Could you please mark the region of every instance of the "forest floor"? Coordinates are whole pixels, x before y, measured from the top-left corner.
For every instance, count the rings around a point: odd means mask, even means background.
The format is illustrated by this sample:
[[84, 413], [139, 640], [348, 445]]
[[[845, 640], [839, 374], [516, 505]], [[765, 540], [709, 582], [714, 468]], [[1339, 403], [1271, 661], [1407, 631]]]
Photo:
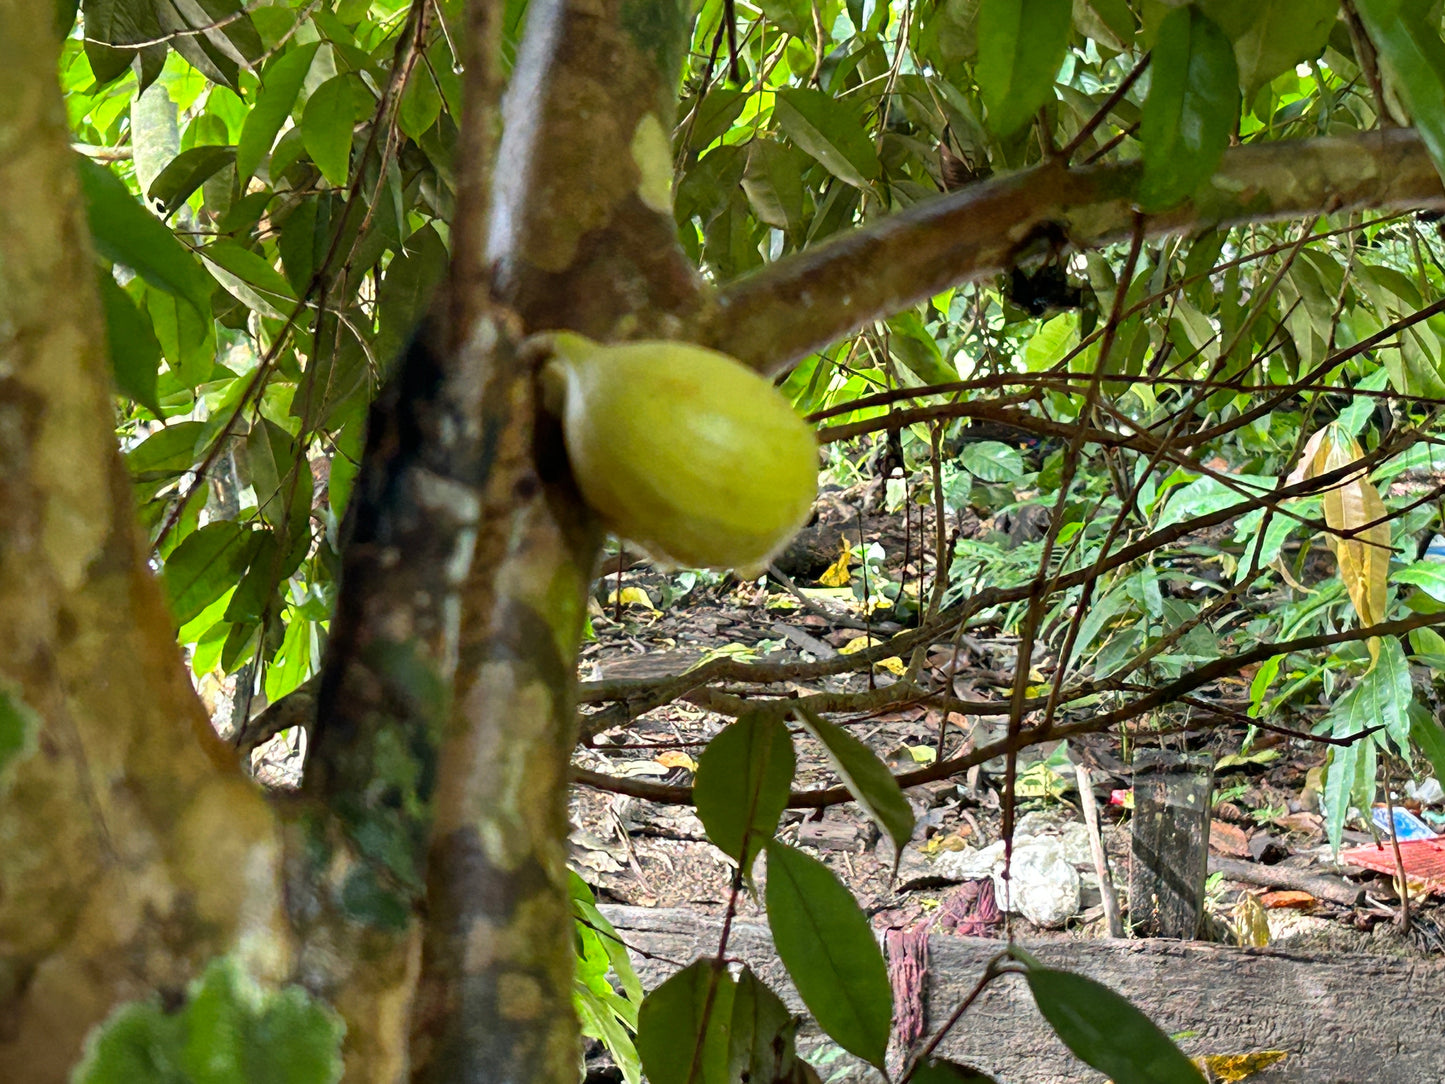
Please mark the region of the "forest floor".
[[[984, 849], [1001, 838], [1003, 758], [906, 792], [916, 817], [916, 832], [894, 866], [893, 847], [856, 803], [784, 814], [783, 837], [817, 855], [851, 888], [878, 929], [928, 925], [987, 937], [1105, 937], [1098, 877], [1087, 850], [1073, 759], [1089, 763], [1112, 879], [1122, 896], [1129, 882], [1131, 777], [1117, 732], [1030, 749], [1020, 757], [1016, 835], [1058, 838], [1081, 883], [1077, 907], [1045, 929], [996, 907]], [[1445, 953], [1444, 884], [1413, 882], [1409, 936], [1399, 931], [1400, 906], [1393, 876], [1337, 863], [1325, 838], [1318, 799], [1325, 746], [1259, 731], [1245, 749], [1246, 726], [1213, 724], [1154, 740], [1156, 746], [1214, 756], [1211, 862], [1231, 867], [1208, 878], [1204, 937], [1219, 941], [1335, 952]], [[856, 559], [861, 541], [883, 550], [874, 573], [926, 596], [932, 581], [932, 555], [917, 541], [934, 539], [931, 511], [905, 533], [901, 515], [884, 513], [876, 484], [825, 493], [803, 557], [791, 552], [793, 583], [663, 573], [626, 555], [605, 561], [590, 617], [595, 638], [583, 648], [582, 681], [663, 678], [724, 654], [741, 660], [802, 661], [846, 653], [869, 634], [885, 637], [901, 628], [885, 607], [866, 612], [856, 571], [849, 586], [819, 589], [817, 579], [848, 542]], [[719, 915], [727, 906], [731, 869], [689, 806], [655, 802], [584, 786], [572, 795], [571, 863], [606, 901]], [[575, 757], [580, 767], [615, 776], [686, 787], [692, 782], [695, 759], [728, 719], [679, 700], [598, 736]], [[896, 772], [1002, 737], [1003, 720], [955, 715], [919, 706], [836, 718]], [[964, 699], [1007, 699], [1016, 670], [1017, 639], [983, 623], [935, 646], [926, 659], [934, 680]], [[859, 692], [899, 680], [886, 666], [867, 672], [767, 687], [772, 695]], [[798, 730], [796, 791], [838, 783], [817, 743]], [[956, 529], [964, 537], [1019, 536], [1040, 525], [966, 516]], [[1237, 705], [1248, 690], [1248, 676], [1229, 678], [1199, 692], [1206, 700]], [[1380, 843], [1389, 854], [1390, 838], [1360, 831], [1347, 827], [1344, 848]], [[1417, 812], [1445, 823], [1437, 805], [1403, 800]], [[739, 913], [757, 914], [760, 901], [742, 898]], [[1134, 730], [1128, 741], [1149, 744]]]

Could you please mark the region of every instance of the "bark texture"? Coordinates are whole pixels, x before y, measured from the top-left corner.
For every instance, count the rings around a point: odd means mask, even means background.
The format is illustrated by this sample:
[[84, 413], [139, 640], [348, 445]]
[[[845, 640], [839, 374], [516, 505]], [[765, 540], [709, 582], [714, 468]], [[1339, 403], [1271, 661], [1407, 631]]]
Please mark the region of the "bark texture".
[[[428, 872], [428, 912], [412, 1047], [415, 1080], [571, 1084], [578, 1072], [578, 1034], [571, 1003], [574, 942], [565, 861], [567, 768], [576, 738], [575, 673], [586, 599], [602, 534], [570, 482], [558, 427], [535, 409], [529, 357], [489, 371], [487, 412], [496, 421], [497, 455], [488, 478], [472, 575], [465, 588], [453, 714], [439, 757], [439, 790]], [[494, 301], [515, 315], [525, 335], [563, 327], [606, 339], [675, 336], [698, 291], [696, 277], [677, 244], [671, 209], [671, 132], [676, 80], [687, 31], [684, 9], [670, 0], [541, 0], [530, 5], [526, 32], [507, 95], [487, 237]]]
[[42, 1082], [67, 1080], [88, 1030], [122, 1001], [183, 987], [211, 956], [240, 947], [255, 972], [278, 978], [290, 965], [279, 903], [280, 835], [269, 811], [214, 734], [184, 672], [170, 617], [135, 528], [130, 484], [115, 446], [105, 332], [99, 313], [92, 256], [56, 73], [59, 54], [51, 5], [0, 1], [0, 236], [0, 711], [15, 749], [0, 755], [0, 1079]]

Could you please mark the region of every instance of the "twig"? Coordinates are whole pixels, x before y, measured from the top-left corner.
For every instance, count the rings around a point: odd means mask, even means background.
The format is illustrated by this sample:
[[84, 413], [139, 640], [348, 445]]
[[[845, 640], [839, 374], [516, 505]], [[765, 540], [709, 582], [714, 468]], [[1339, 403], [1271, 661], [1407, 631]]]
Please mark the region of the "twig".
[[1124, 934], [1118, 901], [1106, 853], [1103, 846], [1097, 806], [1093, 795], [1091, 773], [1086, 765], [1081, 763], [1074, 765], [1080, 798], [1080, 808], [1088, 831], [1092, 857], [1099, 882], [1103, 909], [1110, 938], [1122, 938]]

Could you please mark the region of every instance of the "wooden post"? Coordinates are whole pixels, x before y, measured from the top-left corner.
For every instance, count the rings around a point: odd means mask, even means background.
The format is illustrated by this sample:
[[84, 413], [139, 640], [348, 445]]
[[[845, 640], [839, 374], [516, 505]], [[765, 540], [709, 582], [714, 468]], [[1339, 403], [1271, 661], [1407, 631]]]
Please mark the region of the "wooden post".
[[1152, 750], [1138, 752], [1134, 759], [1134, 800], [1129, 887], [1130, 927], [1136, 936], [1195, 939], [1201, 924], [1208, 856], [1210, 806], [1213, 784], [1213, 759], [1207, 754], [1183, 754]]

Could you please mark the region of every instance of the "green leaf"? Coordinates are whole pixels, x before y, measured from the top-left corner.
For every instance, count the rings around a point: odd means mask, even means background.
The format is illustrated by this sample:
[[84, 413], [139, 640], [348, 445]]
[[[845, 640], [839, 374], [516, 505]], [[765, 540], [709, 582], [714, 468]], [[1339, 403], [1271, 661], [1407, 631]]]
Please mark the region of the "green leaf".
[[82, 9], [85, 29], [85, 51], [98, 84], [108, 83], [127, 71], [136, 53], [135, 48], [123, 48], [129, 43], [154, 40], [160, 37], [162, 32], [156, 16], [154, 4], [148, 0], [84, 0]]
[[164, 416], [157, 398], [157, 376], [162, 353], [150, 323], [140, 312], [129, 296], [116, 282], [110, 273], [101, 270], [98, 277], [100, 294], [106, 320], [107, 337], [113, 377], [118, 391], [147, 409], [159, 419]]
[[1103, 984], [1074, 973], [1047, 968], [1029, 967], [1024, 973], [1038, 1007], [1065, 1045], [1080, 1059], [1111, 1078], [1114, 1084], [1204, 1084], [1204, 1076], [1162, 1031], [1127, 1000]]
[[197, 442], [205, 426], [200, 421], [183, 421], [172, 423], [154, 432], [125, 455], [127, 467], [136, 481], [161, 481], [177, 476], [193, 467], [197, 454]]
[[1385, 637], [1380, 640], [1378, 657], [1369, 671], [1352, 687], [1337, 698], [1326, 719], [1329, 733], [1336, 738], [1345, 738], [1383, 724], [1385, 735], [1393, 739], [1403, 755], [1408, 752], [1408, 708], [1414, 695], [1407, 658], [1397, 637]]
[[312, 622], [302, 618], [293, 612], [286, 626], [282, 644], [272, 665], [267, 668], [264, 681], [264, 689], [269, 702], [275, 702], [300, 686], [312, 673], [312, 646], [314, 627]]
[[246, 441], [246, 457], [259, 515], [286, 543], [288, 549], [309, 531], [309, 513], [314, 483], [309, 467], [295, 437], [271, 420], [263, 417], [251, 429]]
[[348, 183], [355, 111], [350, 76], [342, 74], [332, 77], [316, 88], [305, 105], [300, 126], [305, 148], [324, 177], [336, 187], [345, 187]]
[[436, 84], [426, 66], [420, 64], [414, 67], [403, 92], [398, 112], [398, 122], [402, 132], [419, 143], [422, 135], [434, 125], [441, 111], [442, 99]]
[[981, 97], [987, 109], [987, 125], [998, 137], [1007, 137], [1031, 121], [1052, 94], [1052, 88], [1064, 58], [1072, 23], [1072, 0], [983, 0], [978, 14], [978, 58], [976, 74]]
[[728, 1080], [737, 1081], [781, 1082], [794, 1080], [796, 1065], [795, 1037], [798, 1021], [776, 994], [744, 965], [736, 981], [736, 990], [729, 1028], [731, 1049]]
[[237, 149], [231, 146], [213, 145], [201, 145], [179, 153], [154, 179], [147, 194], [150, 199], [161, 203], [167, 216], [174, 212], [209, 178], [235, 161]]
[[162, 572], [162, 579], [177, 625], [184, 625], [236, 584], [242, 572], [250, 562], [255, 536], [251, 530], [234, 521], [217, 521], [200, 528], [182, 540], [166, 559]]
[[959, 375], [955, 367], [945, 360], [935, 338], [927, 329], [917, 311], [911, 308], [892, 317], [886, 322], [890, 332], [888, 340], [890, 354], [925, 385], [934, 386], [958, 382]]
[[156, 6], [167, 30], [173, 32], [170, 42], [173, 48], [208, 79], [236, 91], [239, 67], [248, 67], [260, 58], [264, 50], [259, 34], [243, 6], [243, 0], [165, 0]]
[[1409, 714], [1411, 739], [1428, 760], [1432, 771], [1437, 780], [1445, 779], [1445, 729], [1430, 711], [1417, 703], [1412, 703]]
[[296, 297], [288, 280], [262, 256], [233, 241], [219, 239], [201, 250], [214, 277], [233, 295], [249, 307], [269, 316], [284, 318], [283, 307], [288, 308], [295, 304]]
[[79, 0], [55, 0], [55, 13], [54, 30], [57, 38], [65, 39], [74, 27], [79, 7]]
[[4, 781], [7, 769], [16, 759], [33, 748], [41, 727], [41, 720], [20, 696], [18, 691], [0, 684], [0, 794], [4, 793]]
[[831, 763], [849, 791], [877, 825], [889, 835], [900, 852], [912, 837], [914, 822], [913, 812], [889, 769], [866, 745], [853, 735], [809, 708], [800, 707], [799, 714], [804, 725], [824, 747]]
[[252, 108], [248, 113], [242, 127], [238, 143], [236, 161], [239, 181], [243, 188], [274, 144], [277, 135], [291, 111], [321, 42], [310, 42], [292, 49], [274, 60], [265, 71]]
[[1438, 601], [1445, 602], [1445, 563], [1426, 559], [1415, 562], [1391, 573], [1391, 580], [1397, 584], [1404, 584], [1416, 586]]
[[1405, 103], [1438, 172], [1445, 176], [1445, 44], [1441, 41], [1439, 16], [1430, 0], [1358, 0], [1356, 7], [1383, 64]]
[[1217, 24], [1233, 42], [1240, 80], [1246, 100], [1250, 100], [1258, 89], [1279, 75], [1291, 70], [1300, 62], [1317, 58], [1325, 46], [1339, 14], [1339, 0], [1202, 0], [1199, 9]]
[[[711, 959], [699, 959], [665, 981], [646, 997], [639, 1012], [636, 1046], [649, 1082], [659, 1084], [729, 1084], [729, 1026], [737, 984], [724, 968], [716, 967]], [[714, 990], [705, 1024], [703, 1017], [710, 987]], [[694, 1073], [694, 1054], [701, 1048]]]
[[771, 713], [748, 711], [714, 737], [700, 756], [693, 796], [697, 812], [712, 842], [737, 862], [747, 876], [757, 854], [775, 832], [782, 813], [786, 806], [795, 765], [795, 755], [787, 727]]
[[983, 482], [994, 483], [1015, 480], [1025, 473], [1023, 457], [1019, 449], [998, 441], [978, 441], [965, 444], [959, 453], [959, 465], [971, 475]]
[[[270, 529], [258, 531], [259, 540], [255, 547], [248, 567], [232, 595], [224, 613], [224, 620], [231, 623], [252, 624], [259, 622], [266, 613], [267, 607], [275, 598], [282, 571], [277, 537]], [[280, 612], [279, 607], [272, 607], [272, 615]]]
[[858, 188], [864, 188], [880, 174], [880, 164], [875, 146], [859, 113], [849, 104], [815, 89], [794, 87], [778, 90], [774, 106], [774, 118], [790, 139], [839, 179]]
[[776, 948], [801, 997], [821, 1028], [842, 1047], [880, 1069], [884, 1064], [892, 1016], [891, 990], [883, 957], [869, 923], [849, 890], [820, 862], [773, 839], [767, 845], [766, 908]]
[[77, 155], [76, 160], [92, 238], [98, 252], [103, 258], [130, 268], [155, 287], [187, 301], [205, 321], [209, 321], [211, 285], [192, 254], [163, 223], [145, 209], [129, 192], [122, 181], [103, 166]]
[[241, 1084], [262, 1080], [276, 1084], [333, 1084], [342, 1077], [341, 1042], [345, 1028], [338, 1015], [300, 988], [292, 985], [278, 991], [262, 990], [232, 958], [213, 960], [200, 980], [191, 984], [186, 1004], [179, 1010], [163, 1008], [158, 997], [126, 1004], [96, 1028], [86, 1043], [85, 1057], [72, 1078], [78, 1084]]
[[1239, 108], [1238, 73], [1233, 46], [1218, 26], [1192, 6], [1173, 9], [1161, 22], [1151, 61], [1151, 85], [1141, 113], [1140, 138], [1143, 145], [1143, 170], [1138, 198], [1146, 210], [1164, 209], [1188, 195], [1212, 173], [1227, 145]]

